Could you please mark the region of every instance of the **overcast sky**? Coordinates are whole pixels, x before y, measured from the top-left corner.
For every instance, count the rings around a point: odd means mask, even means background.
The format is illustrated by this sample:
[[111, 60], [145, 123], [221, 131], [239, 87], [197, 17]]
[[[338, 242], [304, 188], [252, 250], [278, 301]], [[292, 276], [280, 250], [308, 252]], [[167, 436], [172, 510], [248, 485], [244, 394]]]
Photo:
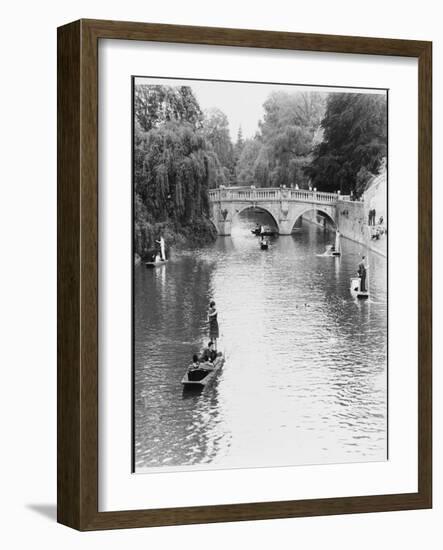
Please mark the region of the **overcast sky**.
[[[207, 110], [216, 106], [228, 116], [231, 137], [235, 142], [240, 125], [245, 138], [253, 137], [258, 129], [258, 122], [263, 116], [263, 103], [272, 91], [282, 90], [291, 92], [300, 91], [319, 91], [325, 93], [345, 91], [339, 88], [313, 87], [290, 85], [262, 84], [255, 83], [251, 84], [239, 82], [207, 81], [149, 78], [140, 78], [136, 77], [135, 84], [158, 84], [174, 86], [186, 85], [191, 87], [195, 94], [202, 110]], [[353, 92], [372, 93], [380, 93], [380, 91], [372, 90], [352, 90]]]

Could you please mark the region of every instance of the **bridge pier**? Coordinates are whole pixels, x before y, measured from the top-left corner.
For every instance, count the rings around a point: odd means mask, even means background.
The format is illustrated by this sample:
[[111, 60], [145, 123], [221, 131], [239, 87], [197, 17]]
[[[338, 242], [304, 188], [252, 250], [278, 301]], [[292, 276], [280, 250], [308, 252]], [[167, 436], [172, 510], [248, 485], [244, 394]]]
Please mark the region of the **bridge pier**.
[[278, 230], [279, 235], [291, 235], [292, 231], [293, 224], [292, 220], [279, 220], [278, 225], [279, 225]]

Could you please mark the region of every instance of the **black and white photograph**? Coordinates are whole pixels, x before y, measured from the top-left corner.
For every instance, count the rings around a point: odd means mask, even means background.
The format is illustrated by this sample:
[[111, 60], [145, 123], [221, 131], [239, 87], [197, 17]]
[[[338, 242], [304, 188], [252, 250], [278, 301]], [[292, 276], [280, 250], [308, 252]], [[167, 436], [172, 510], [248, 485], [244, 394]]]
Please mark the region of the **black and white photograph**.
[[134, 76], [132, 80], [133, 268], [132, 292], [133, 378], [133, 472], [138, 473], [377, 462], [388, 461], [388, 146], [388, 90], [330, 86], [314, 86], [278, 83], [201, 80]]
[[412, 9], [376, 0], [362, 10], [348, 0], [312, 3], [229, 1], [217, 6], [201, 0], [158, 2], [25, 2], [4, 5], [4, 85], [1, 89], [3, 146], [2, 255], [2, 408], [4, 549], [31, 548], [40, 540], [47, 550], [95, 549], [105, 541], [107, 550], [134, 547], [227, 550], [245, 542], [255, 550], [281, 547], [280, 541], [312, 550], [430, 550], [441, 547], [442, 493], [435, 467], [443, 459], [441, 382], [442, 337], [443, 293], [438, 282], [443, 260], [443, 185], [433, 185], [433, 174], [443, 176], [441, 151], [443, 134], [441, 114], [443, 41], [437, 4], [426, 0]]

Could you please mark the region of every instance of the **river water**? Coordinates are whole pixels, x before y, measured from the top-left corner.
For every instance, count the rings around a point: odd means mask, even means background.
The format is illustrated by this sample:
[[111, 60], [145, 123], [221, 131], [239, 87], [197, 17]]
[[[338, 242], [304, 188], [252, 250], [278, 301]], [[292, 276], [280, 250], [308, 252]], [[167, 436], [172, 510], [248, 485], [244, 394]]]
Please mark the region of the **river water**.
[[[232, 237], [220, 237], [208, 247], [174, 253], [167, 265], [151, 270], [140, 264], [134, 271], [135, 418], [134, 435], [136, 472], [194, 468], [199, 469], [383, 461], [387, 456], [387, 288], [386, 258], [368, 252], [370, 301], [358, 301], [350, 293], [349, 282], [364, 251], [361, 245], [342, 238], [342, 258], [318, 257], [335, 235], [307, 222], [291, 236], [273, 238], [269, 251], [259, 251], [258, 239], [250, 233], [251, 215], [233, 230]], [[191, 359], [208, 341], [207, 305], [211, 298], [216, 301], [220, 328], [219, 348], [225, 353], [226, 361], [213, 383], [200, 393], [183, 393], [181, 379]]]

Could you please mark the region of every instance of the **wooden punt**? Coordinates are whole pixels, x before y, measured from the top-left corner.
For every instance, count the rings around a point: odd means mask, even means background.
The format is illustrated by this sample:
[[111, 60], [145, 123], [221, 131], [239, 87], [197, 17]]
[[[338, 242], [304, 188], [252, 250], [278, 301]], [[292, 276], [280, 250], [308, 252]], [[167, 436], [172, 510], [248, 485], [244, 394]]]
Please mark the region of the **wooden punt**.
[[331, 245], [329, 245], [323, 254], [316, 254], [317, 257], [337, 257], [341, 255], [342, 254], [338, 251], [333, 250]]
[[350, 290], [353, 295], [357, 297], [356, 298], [360, 300], [364, 300], [369, 298], [369, 291], [361, 291], [360, 288], [360, 277], [352, 277], [351, 280]]
[[271, 237], [276, 235], [276, 232], [274, 231], [266, 230], [262, 232], [264, 233], [260, 233], [260, 231], [256, 229], [252, 229], [254, 230], [251, 230], [251, 233], [257, 236], [271, 236]]
[[152, 261], [150, 262], [145, 262], [145, 266], [148, 268], [154, 268], [159, 267], [166, 264], [168, 262], [167, 258], [166, 260], [161, 260], [157, 262]]
[[191, 370], [188, 369], [182, 379], [183, 386], [187, 389], [202, 389], [212, 382], [222, 367], [225, 360], [223, 355], [221, 352], [215, 360], [213, 364], [209, 363], [202, 363], [200, 368]]

